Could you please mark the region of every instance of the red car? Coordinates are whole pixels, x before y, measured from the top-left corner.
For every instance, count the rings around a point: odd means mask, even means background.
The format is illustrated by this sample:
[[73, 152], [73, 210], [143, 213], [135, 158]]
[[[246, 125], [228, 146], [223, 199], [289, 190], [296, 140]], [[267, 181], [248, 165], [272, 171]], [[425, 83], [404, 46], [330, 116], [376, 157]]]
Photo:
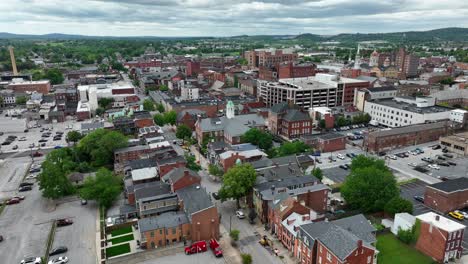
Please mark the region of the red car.
[[43, 153], [39, 152], [36, 152], [31, 155], [33, 157], [39, 157], [43, 156]]
[[7, 206], [8, 205], [16, 204], [20, 203], [20, 199], [16, 198], [12, 198], [6, 201]]
[[223, 255], [222, 249], [221, 249], [219, 244], [217, 240], [215, 239], [211, 239], [209, 243], [209, 245], [212, 251], [216, 258], [217, 257], [222, 257]]
[[206, 241], [198, 241], [189, 246], [185, 247], [185, 254], [188, 255], [203, 252], [207, 251], [207, 246]]

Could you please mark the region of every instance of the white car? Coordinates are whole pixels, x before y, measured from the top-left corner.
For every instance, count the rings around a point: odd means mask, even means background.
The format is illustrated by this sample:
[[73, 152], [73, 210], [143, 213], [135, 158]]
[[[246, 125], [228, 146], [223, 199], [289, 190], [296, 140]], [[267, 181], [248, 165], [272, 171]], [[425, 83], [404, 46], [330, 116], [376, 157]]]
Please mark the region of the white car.
[[428, 165], [428, 167], [436, 170], [439, 170], [441, 168], [437, 165], [435, 164], [432, 164]]
[[17, 140], [19, 141], [26, 141], [27, 140], [26, 137], [22, 137]]
[[236, 212], [236, 216], [240, 219], [246, 218], [245, 217], [245, 215], [243, 211], [239, 210], [237, 211]]
[[65, 256], [61, 256], [63, 257], [60, 257], [53, 259], [48, 262], [48, 264], [63, 264], [68, 262], [68, 258]]
[[41, 264], [42, 262], [41, 258], [39, 257], [27, 257], [21, 261], [20, 264]]
[[397, 160], [397, 157], [394, 155], [387, 155], [388, 158], [393, 160]]
[[37, 177], [37, 175], [31, 174], [27, 176], [26, 179], [29, 180], [36, 179]]
[[408, 163], [408, 166], [412, 167], [416, 167], [418, 165], [415, 163]]
[[337, 154], [337, 158], [343, 160], [345, 159], [345, 156], [341, 154]]

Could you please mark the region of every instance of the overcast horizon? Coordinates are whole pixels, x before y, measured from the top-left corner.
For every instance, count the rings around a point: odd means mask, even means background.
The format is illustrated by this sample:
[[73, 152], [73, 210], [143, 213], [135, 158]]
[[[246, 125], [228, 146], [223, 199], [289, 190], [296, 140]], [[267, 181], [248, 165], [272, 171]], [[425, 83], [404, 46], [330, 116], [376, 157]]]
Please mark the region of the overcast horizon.
[[321, 1], [277, 0], [252, 1], [242, 0], [122, 0], [90, 0], [70, 1], [48, 0], [12, 0], [1, 2], [0, 32], [37, 35], [55, 33], [95, 36], [115, 36], [130, 37], [147, 36], [176, 37], [207, 36], [220, 37], [242, 35], [293, 35], [305, 33], [328, 35], [343, 33], [380, 33], [410, 31], [422, 31], [450, 27], [468, 27], [468, 2], [452, 0], [443, 1], [427, 0], [423, 1], [411, 0], [380, 1], [358, 0], [325, 0]]

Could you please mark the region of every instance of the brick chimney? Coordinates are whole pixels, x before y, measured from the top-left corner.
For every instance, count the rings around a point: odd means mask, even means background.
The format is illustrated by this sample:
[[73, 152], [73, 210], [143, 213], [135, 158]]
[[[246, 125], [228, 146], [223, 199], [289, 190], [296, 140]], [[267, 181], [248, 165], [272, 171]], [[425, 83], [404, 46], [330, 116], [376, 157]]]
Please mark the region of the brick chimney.
[[287, 219], [287, 224], [290, 225], [295, 222], [295, 219], [289, 219], [288, 221]]
[[189, 170], [185, 169], [184, 172], [184, 177], [189, 177]]
[[362, 240], [358, 240], [357, 243], [357, 247], [360, 248], [362, 247], [363, 243], [363, 241]]
[[308, 214], [302, 216], [302, 221], [305, 221], [310, 220], [310, 215]]

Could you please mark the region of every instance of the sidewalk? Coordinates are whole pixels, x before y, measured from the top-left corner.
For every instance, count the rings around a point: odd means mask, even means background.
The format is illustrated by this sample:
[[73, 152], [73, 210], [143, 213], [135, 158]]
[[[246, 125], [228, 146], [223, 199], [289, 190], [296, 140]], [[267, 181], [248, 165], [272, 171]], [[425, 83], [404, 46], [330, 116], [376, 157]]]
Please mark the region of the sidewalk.
[[242, 263], [242, 260], [240, 255], [240, 251], [232, 246], [230, 241], [229, 232], [225, 229], [223, 225], [220, 225], [220, 232], [221, 236], [219, 240], [220, 246], [222, 248], [223, 252], [223, 256], [227, 264], [228, 263]]
[[286, 247], [283, 246], [283, 245], [276, 236], [271, 234], [270, 230], [264, 230], [264, 226], [262, 224], [258, 223], [255, 225], [255, 229], [259, 234], [259, 239], [266, 235], [268, 239], [270, 239], [273, 243], [272, 250], [277, 249], [278, 249], [278, 256], [280, 260], [284, 263], [291, 264], [297, 263], [297, 260], [290, 256], [293, 253], [288, 251]]

